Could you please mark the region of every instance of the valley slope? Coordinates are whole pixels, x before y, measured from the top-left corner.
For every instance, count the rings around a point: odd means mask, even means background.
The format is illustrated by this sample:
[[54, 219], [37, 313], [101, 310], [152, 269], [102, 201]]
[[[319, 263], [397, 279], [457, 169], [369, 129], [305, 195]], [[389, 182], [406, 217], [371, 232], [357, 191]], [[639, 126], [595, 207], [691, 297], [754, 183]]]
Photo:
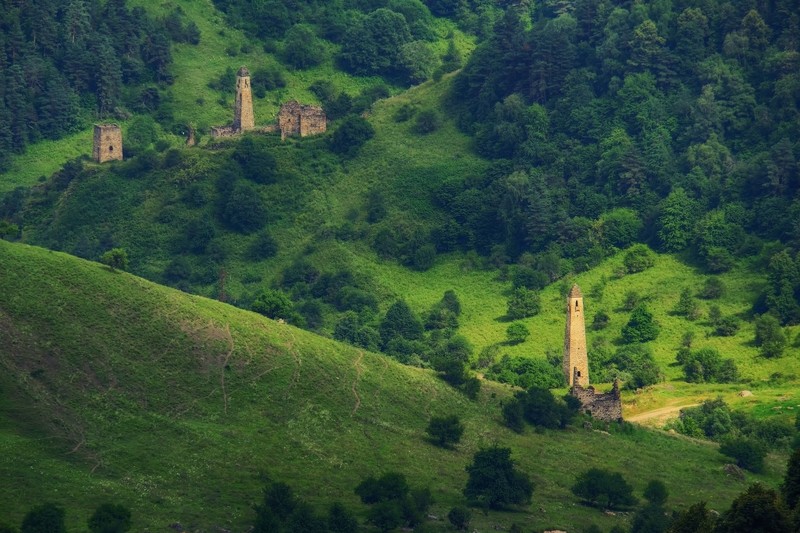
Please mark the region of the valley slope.
[[[557, 527], [571, 531], [594, 522], [608, 528], [627, 519], [580, 506], [569, 490], [577, 473], [595, 465], [623, 472], [639, 495], [649, 479], [659, 476], [670, 488], [670, 505], [680, 509], [700, 499], [721, 510], [747, 485], [722, 472], [723, 459], [713, 445], [630, 427], [608, 433], [582, 429], [514, 434], [500, 424], [499, 403], [511, 393], [506, 386], [486, 382], [477, 401], [470, 401], [425, 370], [403, 366], [384, 356], [362, 351], [230, 306], [163, 287], [101, 265], [43, 249], [0, 241], [0, 363], [3, 367], [0, 406], [0, 483], [5, 496], [0, 503], [0, 517], [16, 524], [33, 503], [52, 500], [67, 506], [69, 527], [78, 529], [98, 503], [112, 498], [133, 509], [135, 530], [159, 530], [176, 521], [193, 530], [219, 526], [241, 532], [254, 517], [250, 505], [257, 501], [265, 479], [285, 481], [316, 506], [338, 500], [364, 514], [352, 490], [362, 478], [393, 470], [406, 474], [413, 486], [430, 486], [436, 500], [433, 514], [441, 516], [462, 500], [460, 492], [467, 478], [464, 469], [477, 449], [494, 444], [511, 447], [520, 467], [537, 483], [532, 505], [520, 513], [494, 513], [474, 518], [478, 528], [518, 521], [534, 528]], [[458, 414], [466, 425], [465, 439], [453, 452], [426, 443], [424, 430], [431, 415]], [[747, 478], [776, 486], [784, 471], [784, 458], [770, 456], [766, 474]]]

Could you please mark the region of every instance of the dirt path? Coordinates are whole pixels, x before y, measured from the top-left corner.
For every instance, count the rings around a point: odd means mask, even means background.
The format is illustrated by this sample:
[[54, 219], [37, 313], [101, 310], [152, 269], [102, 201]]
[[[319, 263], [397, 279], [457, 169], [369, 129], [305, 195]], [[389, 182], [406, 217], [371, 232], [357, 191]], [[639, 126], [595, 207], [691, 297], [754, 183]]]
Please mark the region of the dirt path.
[[673, 418], [677, 416], [681, 409], [697, 406], [697, 402], [690, 404], [672, 405], [636, 414], [636, 415], [625, 417], [626, 422], [647, 423], [647, 425], [653, 425], [664, 421], [669, 418]]
[[359, 395], [357, 391], [357, 385], [363, 372], [363, 368], [361, 364], [364, 356], [364, 352], [359, 350], [357, 358], [354, 363], [355, 371], [355, 379], [352, 385], [352, 392], [355, 398], [354, 407], [352, 411], [351, 416], [355, 415], [361, 404], [361, 400]]

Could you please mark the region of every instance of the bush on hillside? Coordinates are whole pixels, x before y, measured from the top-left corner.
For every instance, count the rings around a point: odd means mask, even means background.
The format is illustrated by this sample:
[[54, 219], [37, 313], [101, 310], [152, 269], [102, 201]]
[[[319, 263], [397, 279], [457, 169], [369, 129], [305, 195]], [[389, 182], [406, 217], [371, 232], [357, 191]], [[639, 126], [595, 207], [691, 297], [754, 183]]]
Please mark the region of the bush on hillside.
[[364, 144], [374, 136], [375, 131], [372, 125], [364, 119], [358, 116], [350, 116], [345, 119], [333, 133], [330, 139], [329, 145], [331, 150], [336, 153], [346, 157], [351, 157], [355, 155]]
[[704, 299], [718, 299], [725, 293], [725, 285], [717, 276], [711, 276], [705, 279], [702, 289], [700, 291], [699, 296]]
[[622, 338], [624, 343], [642, 343], [654, 340], [658, 337], [659, 331], [659, 327], [653, 316], [644, 305], [640, 304], [632, 311], [631, 316], [627, 324], [622, 328]]
[[731, 438], [723, 441], [720, 446], [719, 451], [724, 455], [733, 458], [738, 466], [756, 473], [762, 472], [764, 468], [764, 459], [766, 455], [766, 450], [764, 446], [759, 443], [749, 439], [741, 438]]
[[523, 322], [514, 322], [507, 327], [506, 332], [507, 342], [510, 344], [518, 344], [523, 342], [530, 336], [530, 332]]
[[644, 244], [635, 244], [629, 248], [625, 254], [623, 261], [624, 264], [628, 273], [636, 273], [641, 272], [651, 267], [655, 264], [655, 256], [651, 250]]
[[263, 205], [259, 191], [249, 183], [239, 181], [234, 184], [230, 193], [224, 201], [221, 217], [223, 222], [234, 231], [247, 234], [257, 231], [265, 225], [267, 212]]
[[592, 468], [579, 475], [571, 489], [574, 494], [594, 506], [606, 509], [613, 509], [635, 505], [637, 501], [633, 494], [632, 486], [625, 480], [621, 474], [598, 468]]
[[684, 349], [680, 351], [677, 360], [683, 367], [687, 382], [702, 383], [706, 382], [713, 383], [728, 383], [735, 382], [738, 377], [738, 372], [734, 359], [723, 359], [715, 348], [703, 348], [698, 350], [692, 351], [688, 349]]
[[484, 377], [503, 383], [507, 383], [527, 389], [533, 387], [551, 389], [565, 386], [564, 376], [560, 366], [556, 366], [540, 358], [522, 357], [512, 357], [505, 355], [498, 362], [491, 364]]
[[787, 340], [778, 320], [773, 316], [768, 313], [756, 318], [755, 323], [755, 343], [760, 349], [760, 354], [764, 357], [773, 358], [782, 356], [786, 346]]
[[251, 309], [255, 312], [259, 313], [272, 319], [282, 319], [293, 324], [297, 324], [302, 322], [300, 315], [295, 311], [293, 302], [286, 294], [279, 290], [265, 289], [257, 296], [251, 305]]
[[776, 491], [765, 487], [759, 483], [755, 483], [733, 501], [730, 508], [720, 516], [714, 529], [715, 533], [728, 533], [755, 532], [759, 531], [773, 533], [782, 532], [791, 530], [784, 508]]
[[45, 503], [32, 508], [25, 516], [20, 529], [20, 533], [66, 533], [65, 517], [66, 511], [61, 507], [53, 503]]
[[517, 392], [512, 400], [508, 401], [503, 407], [502, 413], [506, 425], [517, 432], [521, 432], [523, 428], [522, 420], [535, 426], [552, 429], [564, 429], [578, 413], [579, 405], [566, 401], [568, 395], [564, 400], [556, 398], [549, 389], [538, 387], [532, 387], [525, 391]]
[[326, 47], [323, 41], [318, 38], [313, 28], [306, 24], [296, 24], [286, 33], [282, 57], [285, 62], [294, 67], [300, 69], [305, 69], [313, 66], [318, 65], [326, 60]]
[[461, 506], [457, 506], [450, 509], [447, 516], [450, 523], [457, 531], [466, 531], [469, 529], [469, 525], [471, 518], [471, 513], [468, 508]]
[[384, 345], [394, 338], [399, 337], [409, 340], [414, 340], [421, 339], [423, 334], [423, 328], [422, 324], [404, 300], [399, 300], [390, 306], [380, 324], [380, 334]]
[[127, 531], [131, 528], [131, 513], [129, 509], [120, 504], [105, 503], [98, 506], [88, 521], [88, 525], [90, 533], [123, 533]]
[[432, 501], [431, 492], [427, 489], [412, 489], [408, 484], [404, 475], [396, 472], [389, 472], [378, 478], [371, 476], [364, 479], [355, 489], [355, 493], [360, 497], [362, 502], [372, 506], [368, 513], [368, 521], [383, 531], [387, 531], [403, 525], [413, 528], [422, 521]]
[[473, 461], [466, 469], [469, 475], [463, 493], [472, 505], [495, 509], [503, 508], [507, 505], [525, 504], [530, 502], [534, 487], [528, 476], [515, 468], [510, 449], [494, 447], [480, 450], [474, 454]]
[[270, 233], [263, 231], [257, 234], [255, 238], [251, 243], [248, 251], [251, 259], [259, 261], [275, 256], [277, 252], [277, 243]]
[[113, 248], [102, 254], [99, 260], [113, 270], [120, 270], [124, 271], [128, 269], [129, 263], [127, 252], [121, 248]]
[[429, 422], [426, 431], [431, 441], [438, 446], [444, 448], [450, 448], [459, 442], [464, 432], [464, 427], [457, 415], [452, 415], [441, 417], [432, 417]]
[[515, 288], [508, 300], [507, 309], [507, 316], [512, 319], [519, 319], [534, 316], [540, 312], [541, 304], [539, 294], [524, 287]]
[[431, 133], [439, 129], [441, 125], [441, 118], [435, 110], [429, 109], [418, 112], [414, 126], [414, 131], [423, 135]]

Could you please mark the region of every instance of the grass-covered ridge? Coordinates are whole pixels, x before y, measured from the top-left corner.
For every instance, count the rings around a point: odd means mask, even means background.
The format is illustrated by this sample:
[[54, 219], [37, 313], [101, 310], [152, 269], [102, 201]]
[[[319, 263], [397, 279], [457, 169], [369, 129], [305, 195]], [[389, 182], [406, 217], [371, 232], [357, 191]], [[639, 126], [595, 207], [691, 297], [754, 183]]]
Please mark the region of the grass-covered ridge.
[[[403, 471], [414, 485], [430, 486], [437, 501], [434, 513], [442, 516], [459, 501], [466, 475], [464, 468], [478, 447], [495, 443], [510, 446], [520, 466], [537, 484], [533, 505], [522, 513], [476, 516], [477, 526], [523, 520], [533, 528], [554, 527], [570, 530], [595, 522], [606, 528], [625, 520], [572, 504], [572, 472], [597, 465], [623, 471], [639, 493], [655, 472], [662, 472], [674, 506], [682, 508], [702, 498], [721, 510], [745, 485], [725, 476], [721, 469], [724, 460], [713, 447], [642, 430], [608, 435], [584, 429], [516, 435], [499, 425], [499, 402], [509, 394], [507, 388], [487, 383], [477, 402], [471, 402], [426, 371], [398, 365], [386, 357], [363, 352], [223, 304], [174, 291], [100, 265], [42, 249], [0, 242], [0, 361], [3, 366], [0, 429], [0, 470], [4, 494], [0, 512], [6, 521], [17, 522], [33, 502], [55, 499], [69, 508], [69, 526], [79, 527], [99, 502], [113, 497], [133, 509], [135, 529], [160, 529], [177, 520], [191, 529], [219, 526], [242, 530], [253, 516], [249, 505], [257, 499], [265, 475], [288, 482], [315, 505], [339, 499], [362, 513], [352, 489], [365, 476], [391, 470]], [[468, 429], [455, 452], [438, 449], [424, 441], [424, 429], [431, 415], [458, 413]], [[783, 472], [783, 458], [772, 457], [765, 475], [751, 477], [775, 486]], [[684, 460], [662, 469], [663, 457], [680, 457]]]

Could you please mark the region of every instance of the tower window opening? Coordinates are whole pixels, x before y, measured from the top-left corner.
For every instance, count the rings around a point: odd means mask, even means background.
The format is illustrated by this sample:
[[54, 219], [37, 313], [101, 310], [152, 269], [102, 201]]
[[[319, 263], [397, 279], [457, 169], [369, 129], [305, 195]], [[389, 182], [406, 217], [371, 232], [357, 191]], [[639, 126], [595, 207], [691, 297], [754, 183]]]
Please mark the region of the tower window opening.
[[110, 147], [109, 145], [109, 152], [113, 152], [114, 150], [114, 148], [112, 144]]

